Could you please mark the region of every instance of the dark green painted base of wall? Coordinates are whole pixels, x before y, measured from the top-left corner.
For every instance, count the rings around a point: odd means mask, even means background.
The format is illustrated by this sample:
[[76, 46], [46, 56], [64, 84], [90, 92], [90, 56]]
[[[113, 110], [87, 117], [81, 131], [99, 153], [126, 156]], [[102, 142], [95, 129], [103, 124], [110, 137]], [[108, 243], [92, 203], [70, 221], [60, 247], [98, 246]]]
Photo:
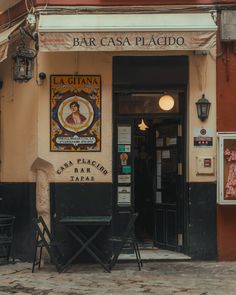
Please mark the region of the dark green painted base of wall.
[[216, 183], [189, 183], [188, 190], [188, 195], [189, 197], [188, 201], [189, 205], [188, 222], [188, 233], [187, 250], [187, 254], [193, 258], [191, 259], [202, 260], [217, 260], [217, 248], [216, 229], [217, 225], [216, 214]]
[[16, 217], [15, 221], [14, 230], [14, 246], [13, 250], [16, 258], [20, 259], [24, 261], [32, 261], [34, 246], [34, 239], [32, 223], [32, 218], [36, 216], [35, 194], [35, 183], [0, 183], [0, 214], [11, 214]]
[[[65, 254], [68, 257], [72, 255], [78, 245], [59, 222], [60, 218], [67, 215], [74, 215], [78, 214], [87, 215], [108, 215], [112, 214], [112, 183], [79, 184], [69, 183], [55, 183], [50, 185], [50, 192], [52, 225], [52, 229], [58, 239]], [[186, 253], [192, 257], [192, 259], [211, 260], [217, 259], [216, 242], [216, 183], [190, 183], [188, 187], [189, 189], [187, 193], [189, 206], [187, 216], [187, 237], [185, 245]], [[35, 192], [35, 183], [0, 183], [0, 214], [12, 214], [16, 216], [16, 221], [14, 230], [15, 236], [15, 257], [25, 261], [32, 261], [34, 240], [32, 224], [32, 218], [36, 216]], [[113, 248], [110, 243], [106, 242], [112, 231], [112, 227], [107, 228], [96, 242], [98, 246], [103, 248], [108, 258]], [[87, 260], [88, 256], [83, 254], [83, 259]]]

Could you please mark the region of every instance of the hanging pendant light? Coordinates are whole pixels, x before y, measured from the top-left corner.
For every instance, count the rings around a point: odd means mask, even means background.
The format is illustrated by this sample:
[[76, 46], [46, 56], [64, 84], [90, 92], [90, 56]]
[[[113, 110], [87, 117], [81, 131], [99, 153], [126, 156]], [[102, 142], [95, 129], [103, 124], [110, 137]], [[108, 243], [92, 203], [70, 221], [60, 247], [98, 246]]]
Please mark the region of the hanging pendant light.
[[147, 126], [143, 119], [142, 118], [140, 125], [139, 123], [138, 126], [141, 131], [147, 131], [145, 130], [149, 128], [148, 124]]
[[168, 111], [172, 110], [175, 104], [174, 98], [170, 95], [169, 95], [166, 94], [161, 97], [160, 96], [159, 103], [159, 107], [164, 111]]

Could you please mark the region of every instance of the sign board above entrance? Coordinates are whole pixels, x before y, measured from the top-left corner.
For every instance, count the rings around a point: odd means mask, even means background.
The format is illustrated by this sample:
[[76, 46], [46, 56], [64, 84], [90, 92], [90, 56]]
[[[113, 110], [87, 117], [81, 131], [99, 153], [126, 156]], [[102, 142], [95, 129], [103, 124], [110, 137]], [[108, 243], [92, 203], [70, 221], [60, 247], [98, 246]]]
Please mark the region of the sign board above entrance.
[[216, 42], [216, 37], [215, 32], [217, 28], [210, 14], [157, 14], [115, 15], [72, 15], [66, 16], [44, 15], [40, 16], [39, 27], [39, 45], [41, 51], [138, 51], [149, 50], [153, 51], [162, 50], [208, 50], [214, 47]]
[[216, 38], [215, 33], [209, 32], [175, 32], [149, 33], [145, 32], [135, 33], [120, 33], [114, 32], [116, 33], [40, 33], [40, 50], [43, 51], [133, 51], [153, 50], [151, 51], [166, 50], [209, 50], [215, 46]]

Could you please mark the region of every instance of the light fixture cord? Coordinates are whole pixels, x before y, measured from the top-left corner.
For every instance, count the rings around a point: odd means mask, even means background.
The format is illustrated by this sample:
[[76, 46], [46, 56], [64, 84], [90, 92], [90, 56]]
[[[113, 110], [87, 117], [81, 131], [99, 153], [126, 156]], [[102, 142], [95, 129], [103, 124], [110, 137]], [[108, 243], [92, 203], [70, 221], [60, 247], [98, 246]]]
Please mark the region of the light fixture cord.
[[50, 0], [45, 0], [45, 7], [44, 5], [43, 10], [46, 10], [48, 5], [48, 1]]
[[[34, 9], [33, 1], [32, 0], [25, 0], [25, 5], [28, 12], [29, 13], [34, 12], [35, 8]], [[31, 8], [29, 8], [28, 1], [30, 2], [30, 4]]]
[[205, 62], [205, 66], [203, 76], [203, 92], [205, 95], [206, 90], [207, 80], [208, 63], [208, 56], [207, 54]]

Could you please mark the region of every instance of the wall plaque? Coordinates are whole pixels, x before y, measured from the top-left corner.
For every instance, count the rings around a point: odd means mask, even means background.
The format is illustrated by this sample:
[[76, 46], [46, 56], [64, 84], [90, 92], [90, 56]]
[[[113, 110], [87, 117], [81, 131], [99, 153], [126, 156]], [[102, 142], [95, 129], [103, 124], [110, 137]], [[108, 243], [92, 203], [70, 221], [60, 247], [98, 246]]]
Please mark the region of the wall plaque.
[[53, 151], [101, 151], [101, 77], [94, 75], [51, 75], [51, 82], [50, 105], [50, 150]]

